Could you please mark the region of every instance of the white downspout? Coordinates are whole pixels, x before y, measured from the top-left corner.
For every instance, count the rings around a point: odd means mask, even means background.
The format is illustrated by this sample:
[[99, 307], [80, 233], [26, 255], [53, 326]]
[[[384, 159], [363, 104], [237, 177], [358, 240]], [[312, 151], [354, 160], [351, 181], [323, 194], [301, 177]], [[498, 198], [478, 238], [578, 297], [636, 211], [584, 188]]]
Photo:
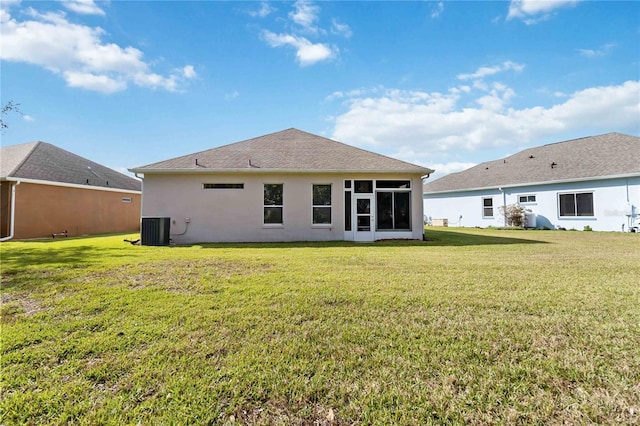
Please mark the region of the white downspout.
[[142, 212], [144, 211], [143, 207], [144, 201], [143, 191], [144, 183], [144, 174], [140, 177], [136, 171], [134, 174], [136, 178], [138, 178], [141, 182], [141, 192], [140, 209], [139, 216], [140, 220], [139, 224], [140, 230], [140, 236], [142, 239]]
[[502, 187], [498, 187], [498, 190], [502, 193], [503, 203], [503, 207], [502, 205], [503, 210], [503, 214], [504, 224], [505, 227], [508, 226], [507, 223], [507, 213], [506, 198], [506, 194]]
[[17, 181], [12, 185], [11, 198], [11, 211], [10, 215], [11, 219], [10, 227], [10, 231], [9, 235], [3, 238], [0, 238], [0, 242], [8, 241], [12, 239], [14, 235], [15, 221], [15, 197], [16, 187], [22, 182]]

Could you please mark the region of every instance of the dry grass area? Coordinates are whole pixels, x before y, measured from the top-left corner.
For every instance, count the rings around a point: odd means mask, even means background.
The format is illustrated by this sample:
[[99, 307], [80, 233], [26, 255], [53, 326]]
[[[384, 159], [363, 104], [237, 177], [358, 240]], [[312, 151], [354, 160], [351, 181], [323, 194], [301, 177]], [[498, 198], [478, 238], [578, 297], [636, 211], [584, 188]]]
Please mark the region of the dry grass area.
[[186, 247], [140, 247], [121, 242], [125, 235], [62, 240], [2, 243], [2, 336], [0, 424], [284, 424], [315, 425], [388, 424], [639, 424], [640, 415], [640, 238], [634, 234], [584, 232], [526, 231], [427, 228], [428, 241], [398, 241], [367, 244], [323, 243], [194, 245]]

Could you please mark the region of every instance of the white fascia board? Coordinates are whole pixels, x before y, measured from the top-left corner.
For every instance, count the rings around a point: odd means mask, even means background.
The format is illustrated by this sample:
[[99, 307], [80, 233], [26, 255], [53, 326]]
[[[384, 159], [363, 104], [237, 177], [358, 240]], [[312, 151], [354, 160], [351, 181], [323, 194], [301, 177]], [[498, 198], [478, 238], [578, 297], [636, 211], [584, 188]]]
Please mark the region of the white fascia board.
[[516, 188], [529, 186], [546, 185], [580, 182], [603, 180], [616, 179], [634, 177], [640, 177], [640, 173], [633, 173], [628, 174], [605, 176], [589, 177], [558, 180], [550, 181], [532, 182], [513, 184], [498, 185], [483, 187], [470, 188], [451, 190], [435, 191], [423, 192], [423, 195], [454, 193], [468, 192], [473, 191], [479, 191], [502, 188], [504, 189], [509, 188]]
[[97, 190], [101, 191], [122, 193], [135, 194], [141, 194], [141, 191], [114, 188], [110, 188], [97, 186], [77, 184], [68, 183], [33, 179], [12, 177], [8, 177], [1, 180], [5, 181], [20, 182], [25, 183], [45, 185], [71, 188], [82, 189]]

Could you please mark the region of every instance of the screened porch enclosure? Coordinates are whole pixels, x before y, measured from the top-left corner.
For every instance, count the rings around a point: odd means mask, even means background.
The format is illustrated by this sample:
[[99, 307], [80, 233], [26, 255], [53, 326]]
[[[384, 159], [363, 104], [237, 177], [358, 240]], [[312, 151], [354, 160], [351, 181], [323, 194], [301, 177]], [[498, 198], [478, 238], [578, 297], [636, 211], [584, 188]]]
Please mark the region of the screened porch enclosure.
[[411, 180], [344, 180], [345, 231], [345, 239], [356, 241], [372, 241], [376, 238], [411, 238], [412, 227]]

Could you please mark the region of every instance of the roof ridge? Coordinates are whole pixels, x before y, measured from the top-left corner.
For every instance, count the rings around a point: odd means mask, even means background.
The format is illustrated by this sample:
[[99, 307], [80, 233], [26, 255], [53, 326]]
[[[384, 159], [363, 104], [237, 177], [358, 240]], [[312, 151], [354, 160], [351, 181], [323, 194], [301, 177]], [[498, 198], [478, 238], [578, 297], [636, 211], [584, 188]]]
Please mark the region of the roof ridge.
[[608, 136], [612, 135], [631, 136], [633, 136], [618, 132], [610, 132], [606, 133], [575, 138], [562, 141], [559, 141], [553, 142], [539, 146], [537, 147], [540, 148], [546, 146], [561, 144], [569, 142], [573, 142], [581, 140], [589, 139]]
[[312, 136], [317, 137], [345, 146], [370, 154], [394, 160], [395, 161], [401, 162], [408, 165], [415, 166], [417, 165], [415, 164], [386, 155], [374, 152], [370, 150], [353, 145], [330, 138], [322, 135], [318, 135], [295, 128], [292, 128], [281, 131], [283, 132], [289, 130], [295, 130]]
[[[31, 148], [18, 164], [11, 171], [7, 173], [7, 177], [12, 175], [19, 170], [22, 166], [30, 157], [35, 151], [37, 147], [44, 143], [45, 142], [39, 141], [29, 142], [34, 144]], [[28, 144], [30, 143], [25, 143]]]
[[398, 171], [410, 170], [423, 173], [432, 173], [431, 169], [386, 155], [345, 143], [326, 136], [307, 132], [294, 127], [220, 146], [131, 169], [137, 172], [156, 170], [196, 170], [200, 167], [219, 170], [237, 170], [254, 168], [258, 165], [269, 170], [307, 170], [322, 171], [353, 170], [373, 170]]
[[[245, 143], [258, 139], [272, 137], [286, 132], [295, 131], [315, 138], [319, 138], [330, 142], [336, 144], [354, 149], [367, 154], [374, 155], [381, 158], [391, 159], [391, 160], [411, 166], [418, 166], [415, 164], [386, 155], [378, 153], [353, 145], [349, 144], [324, 136], [305, 131], [294, 127], [291, 127], [286, 129], [281, 130], [250, 138], [239, 141], [226, 144], [192, 153], [183, 155], [169, 159], [172, 160], [177, 160], [187, 158], [192, 158], [198, 155], [223, 148], [231, 147], [235, 145], [239, 145]], [[149, 164], [142, 167], [150, 166], [167, 161], [166, 159], [161, 161]]]

